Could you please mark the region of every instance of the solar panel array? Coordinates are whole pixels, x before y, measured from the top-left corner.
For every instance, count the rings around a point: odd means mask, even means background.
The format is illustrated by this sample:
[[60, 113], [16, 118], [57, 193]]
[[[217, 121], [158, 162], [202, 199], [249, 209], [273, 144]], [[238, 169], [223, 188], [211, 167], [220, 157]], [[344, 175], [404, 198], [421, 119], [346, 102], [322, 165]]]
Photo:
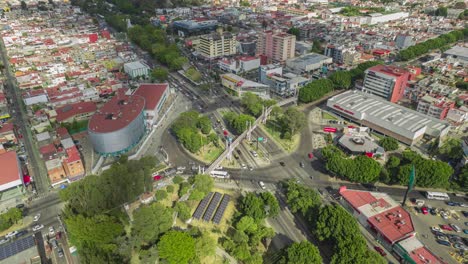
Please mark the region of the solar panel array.
[[208, 205], [209, 201], [210, 201], [212, 196], [213, 196], [213, 192], [211, 192], [205, 196], [199, 204], [193, 215], [193, 218], [198, 219], [200, 219], [205, 211], [205, 210]]
[[207, 209], [203, 217], [203, 220], [207, 222], [210, 221], [218, 205], [218, 204], [222, 197], [222, 194], [217, 192], [216, 192]]
[[219, 224], [223, 216], [228, 204], [230, 200], [230, 195], [226, 194], [225, 194], [214, 216], [212, 220], [214, 224]]
[[22, 238], [7, 244], [0, 246], [0, 260], [2, 260], [10, 257], [28, 249], [36, 245], [33, 237], [32, 236], [28, 236], [26, 237]]

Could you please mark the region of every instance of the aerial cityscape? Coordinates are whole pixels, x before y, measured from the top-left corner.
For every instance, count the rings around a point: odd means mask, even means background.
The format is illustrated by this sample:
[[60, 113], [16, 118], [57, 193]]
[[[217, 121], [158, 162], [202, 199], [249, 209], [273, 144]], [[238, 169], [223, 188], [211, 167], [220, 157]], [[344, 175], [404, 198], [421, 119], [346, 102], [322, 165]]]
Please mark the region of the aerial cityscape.
[[0, 264], [157, 263], [180, 264], [385, 264], [437, 264], [468, 263], [468, 1], [458, 0], [301, 0], [276, 1], [242, 0], [131, 0], [0, 0]]

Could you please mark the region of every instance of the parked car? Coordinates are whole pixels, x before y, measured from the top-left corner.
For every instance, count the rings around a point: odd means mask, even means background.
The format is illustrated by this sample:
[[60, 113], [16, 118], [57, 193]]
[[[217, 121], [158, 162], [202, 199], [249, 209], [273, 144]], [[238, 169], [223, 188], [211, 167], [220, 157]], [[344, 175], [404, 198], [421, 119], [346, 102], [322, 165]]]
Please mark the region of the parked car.
[[43, 226], [45, 225], [39, 224], [41, 225], [37, 225], [32, 228], [33, 231], [35, 232], [40, 230], [45, 227]]
[[55, 235], [55, 231], [53, 226], [50, 226], [49, 229], [49, 236], [54, 236]]
[[463, 233], [468, 234], [468, 229], [463, 229]]
[[284, 167], [285, 166], [285, 162], [284, 161], [280, 161], [279, 164]]
[[444, 236], [437, 236], [437, 238], [436, 236], [437, 240], [449, 241], [448, 237]]
[[26, 230], [22, 230], [18, 232], [15, 236], [17, 238], [18, 238], [27, 234], [29, 232]]
[[436, 242], [442, 245], [449, 246], [450, 248], [451, 244], [451, 243], [447, 241], [440, 240], [436, 240]]
[[299, 164], [301, 168], [304, 168], [305, 167], [303, 162], [300, 162]]
[[448, 205], [451, 206], [457, 206], [460, 204], [458, 203], [449, 201], [445, 203]]
[[9, 242], [9, 238], [2, 238], [4, 239], [0, 239], [0, 245], [4, 244], [8, 242]]
[[436, 226], [432, 226], [434, 227], [431, 227], [431, 231], [434, 232], [442, 232], [440, 228]]
[[64, 249], [60, 248], [58, 250], [58, 257], [61, 258], [64, 256], [63, 250]]
[[414, 209], [417, 213], [421, 213], [421, 209], [418, 207], [414, 207]]
[[465, 216], [463, 217], [468, 217], [468, 211], [462, 211], [462, 214]]
[[431, 215], [436, 215], [437, 213], [435, 208], [430, 208], [429, 211]]
[[458, 226], [455, 224], [450, 224], [450, 226], [454, 231], [458, 232], [462, 232], [462, 229]]
[[242, 169], [247, 169], [247, 165], [243, 163], [241, 165]]
[[375, 246], [374, 249], [382, 256], [386, 256], [387, 254], [381, 247], [377, 246]]
[[454, 213], [452, 213], [452, 218], [454, 218], [456, 220], [460, 220], [460, 216], [458, 214]]
[[421, 210], [424, 215], [427, 215], [428, 213], [428, 208], [426, 207], [422, 207]]
[[453, 245], [453, 247], [460, 250], [467, 251], [468, 249], [468, 247], [466, 245], [459, 243], [457, 243]]
[[308, 153], [308, 158], [311, 159], [314, 157], [313, 153], [311, 152], [312, 153]]
[[453, 231], [453, 228], [451, 226], [447, 225], [440, 225], [440, 228], [447, 231]]

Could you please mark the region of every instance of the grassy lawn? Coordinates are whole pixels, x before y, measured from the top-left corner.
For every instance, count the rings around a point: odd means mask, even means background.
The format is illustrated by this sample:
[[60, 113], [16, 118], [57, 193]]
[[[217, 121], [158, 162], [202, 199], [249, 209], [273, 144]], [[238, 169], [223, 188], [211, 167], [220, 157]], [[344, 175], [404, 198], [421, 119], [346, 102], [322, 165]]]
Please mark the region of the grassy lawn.
[[[195, 154], [191, 153], [188, 153], [193, 156], [197, 159], [201, 161], [206, 163], [210, 163], [220, 156], [224, 149], [223, 147], [219, 147], [213, 146], [215, 145], [211, 143], [207, 145], [206, 145], [200, 149], [200, 151]], [[221, 142], [218, 145], [223, 146]]]
[[271, 127], [263, 125], [259, 125], [259, 126], [264, 132], [268, 134], [271, 139], [278, 145], [283, 148], [286, 152], [291, 153], [295, 151], [298, 147], [300, 140], [300, 134], [294, 135], [291, 140], [284, 139], [280, 138], [281, 134], [280, 132], [275, 130]]
[[323, 119], [332, 120], [338, 120], [336, 117], [326, 112], [322, 112], [322, 117]]

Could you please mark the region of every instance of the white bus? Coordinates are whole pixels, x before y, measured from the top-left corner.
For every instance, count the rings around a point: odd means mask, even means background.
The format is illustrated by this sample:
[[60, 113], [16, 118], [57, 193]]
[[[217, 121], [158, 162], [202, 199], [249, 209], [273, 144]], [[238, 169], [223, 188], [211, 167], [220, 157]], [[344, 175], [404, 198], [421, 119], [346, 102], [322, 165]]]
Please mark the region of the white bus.
[[227, 171], [215, 170], [214, 170], [209, 174], [213, 177], [218, 178], [228, 178], [230, 177]]
[[427, 199], [442, 200], [450, 200], [450, 198], [447, 193], [437, 192], [428, 192], [430, 191], [426, 192], [426, 197]]

